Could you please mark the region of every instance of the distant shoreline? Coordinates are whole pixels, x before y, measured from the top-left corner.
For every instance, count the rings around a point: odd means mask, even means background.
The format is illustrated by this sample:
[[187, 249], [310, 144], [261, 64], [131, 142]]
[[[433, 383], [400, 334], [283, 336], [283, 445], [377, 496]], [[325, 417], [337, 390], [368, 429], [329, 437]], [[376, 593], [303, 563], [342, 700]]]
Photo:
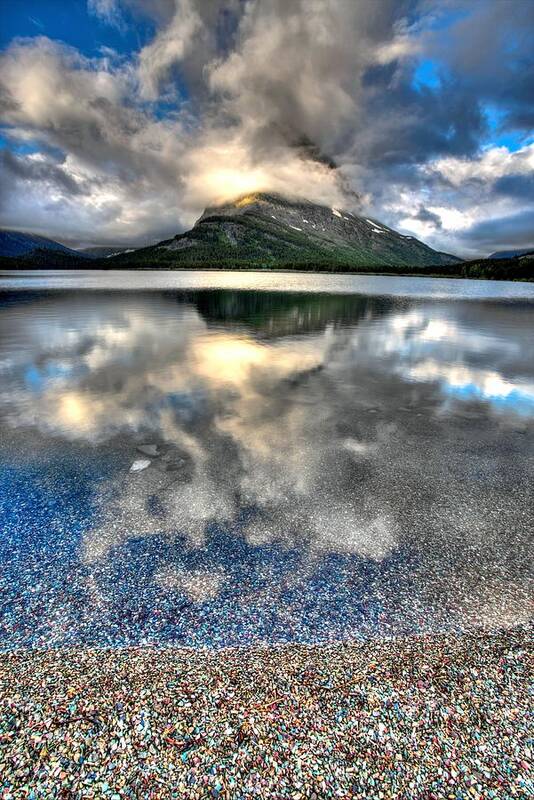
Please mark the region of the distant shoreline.
[[[484, 269], [479, 276], [474, 269], [473, 274], [460, 274], [451, 270], [431, 271], [431, 268], [425, 268], [401, 271], [397, 268], [363, 269], [330, 269], [326, 268], [306, 269], [285, 267], [233, 266], [169, 266], [158, 264], [152, 267], [121, 264], [105, 264], [86, 261], [72, 265], [63, 264], [40, 266], [27, 262], [19, 266], [6, 266], [6, 258], [0, 258], [0, 275], [15, 277], [18, 273], [31, 272], [52, 273], [59, 270], [65, 272], [141, 272], [145, 273], [160, 272], [232, 272], [245, 273], [249, 272], [282, 274], [329, 275], [404, 277], [413, 278], [417, 277], [465, 280], [505, 281], [534, 283], [534, 265], [526, 267], [531, 271], [528, 275], [506, 274], [506, 268], [493, 270], [489, 275]], [[469, 267], [470, 262], [460, 265], [452, 265], [458, 267]], [[502, 259], [493, 263], [500, 264]]]

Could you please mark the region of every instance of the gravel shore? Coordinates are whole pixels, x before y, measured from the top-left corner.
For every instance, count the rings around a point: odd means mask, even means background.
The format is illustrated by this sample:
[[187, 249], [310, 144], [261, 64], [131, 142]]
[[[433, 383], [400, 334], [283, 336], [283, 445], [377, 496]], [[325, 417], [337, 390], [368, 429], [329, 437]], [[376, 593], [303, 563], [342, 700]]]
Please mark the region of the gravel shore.
[[326, 798], [416, 798], [422, 800], [473, 798], [524, 798], [534, 796], [529, 745], [528, 693], [532, 662], [531, 629], [522, 628], [494, 633], [427, 637], [322, 647], [295, 646], [204, 651], [144, 648], [109, 650], [71, 649], [4, 653], [0, 657], [0, 798], [15, 798], [232, 798], [319, 800]]

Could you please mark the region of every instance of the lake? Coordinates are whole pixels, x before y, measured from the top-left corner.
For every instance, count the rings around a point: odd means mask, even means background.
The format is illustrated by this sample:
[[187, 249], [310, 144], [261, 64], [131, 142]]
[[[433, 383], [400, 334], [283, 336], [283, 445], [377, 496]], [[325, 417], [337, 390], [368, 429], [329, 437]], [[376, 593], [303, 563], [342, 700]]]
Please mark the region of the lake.
[[0, 274], [0, 648], [147, 644], [221, 647], [256, 643], [319, 642], [517, 625], [532, 618], [532, 538], [534, 516], [534, 284], [374, 276], [207, 272], [55, 273]]

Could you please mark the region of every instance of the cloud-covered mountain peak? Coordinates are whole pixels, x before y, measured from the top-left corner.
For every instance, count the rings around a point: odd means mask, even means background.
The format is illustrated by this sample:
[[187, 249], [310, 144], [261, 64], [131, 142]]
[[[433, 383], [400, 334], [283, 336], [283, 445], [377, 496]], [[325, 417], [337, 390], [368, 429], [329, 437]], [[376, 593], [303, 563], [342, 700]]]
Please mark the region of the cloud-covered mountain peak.
[[164, 260], [177, 266], [224, 266], [231, 267], [256, 266], [282, 268], [287, 267], [323, 267], [345, 269], [383, 265], [431, 266], [455, 263], [459, 260], [453, 256], [436, 251], [414, 237], [401, 234], [372, 218], [356, 215], [338, 207], [322, 205], [302, 198], [294, 198], [267, 192], [255, 192], [239, 196], [231, 201], [207, 208], [191, 230], [139, 252], [134, 258]]

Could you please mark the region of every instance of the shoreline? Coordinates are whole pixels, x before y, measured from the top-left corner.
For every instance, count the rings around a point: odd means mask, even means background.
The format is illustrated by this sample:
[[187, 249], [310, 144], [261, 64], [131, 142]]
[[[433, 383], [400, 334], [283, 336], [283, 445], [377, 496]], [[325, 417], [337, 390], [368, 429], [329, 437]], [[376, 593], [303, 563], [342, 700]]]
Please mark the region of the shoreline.
[[0, 649], [0, 665], [5, 658], [18, 657], [27, 658], [31, 656], [58, 654], [72, 656], [81, 653], [99, 655], [104, 655], [128, 653], [134, 655], [149, 651], [163, 654], [209, 656], [220, 656], [252, 653], [261, 654], [266, 652], [290, 650], [319, 651], [326, 656], [330, 650], [336, 651], [345, 649], [358, 650], [375, 647], [381, 649], [386, 645], [401, 649], [405, 646], [430, 644], [435, 645], [440, 641], [459, 644], [467, 638], [473, 640], [493, 638], [498, 636], [519, 635], [534, 636], [534, 622], [519, 624], [501, 628], [480, 627], [461, 630], [441, 630], [433, 632], [400, 634], [388, 636], [372, 636], [331, 640], [278, 642], [265, 640], [252, 644], [237, 644], [217, 646], [204, 645], [200, 646], [176, 644], [165, 642], [153, 642], [100, 646], [88, 644], [61, 645], [48, 647], [20, 647]]
[[[161, 269], [91, 269], [75, 270], [59, 269], [0, 270], [0, 292], [43, 290], [51, 292], [62, 292], [71, 290], [137, 292], [222, 290], [233, 291], [275, 292], [279, 294], [340, 295], [375, 295], [392, 297], [436, 299], [453, 298], [480, 301], [495, 300], [504, 301], [517, 300], [529, 302], [534, 298], [534, 281], [504, 279], [474, 278], [451, 279], [440, 275], [399, 275], [372, 273], [329, 273], [289, 270], [275, 270], [181, 269], [177, 270]], [[281, 286], [281, 278], [286, 279]]]
[[153, 273], [158, 272], [176, 273], [187, 272], [226, 272], [239, 273], [282, 274], [340, 276], [372, 276], [441, 279], [445, 280], [480, 281], [495, 283], [509, 282], [514, 283], [534, 283], [534, 277], [496, 277], [470, 276], [426, 271], [400, 272], [396, 271], [338, 270], [308, 270], [287, 268], [233, 267], [215, 267], [211, 266], [193, 267], [189, 266], [179, 267], [167, 267], [159, 265], [154, 267], [136, 266], [100, 266], [92, 267], [81, 265], [73, 267], [67, 267], [59, 265], [42, 267], [36, 266], [26, 266], [18, 268], [0, 268], [0, 276], [14, 277], [18, 274], [38, 272], [44, 274], [62, 272], [94, 272], [98, 273], [119, 272]]
[[321, 645], [284, 645], [197, 651], [187, 648], [140, 646], [114, 650], [78, 648], [0, 653], [0, 766], [2, 798], [200, 798], [289, 798], [311, 800], [333, 797], [351, 798], [508, 798], [528, 795], [528, 688], [532, 646], [531, 626], [503, 630]]

